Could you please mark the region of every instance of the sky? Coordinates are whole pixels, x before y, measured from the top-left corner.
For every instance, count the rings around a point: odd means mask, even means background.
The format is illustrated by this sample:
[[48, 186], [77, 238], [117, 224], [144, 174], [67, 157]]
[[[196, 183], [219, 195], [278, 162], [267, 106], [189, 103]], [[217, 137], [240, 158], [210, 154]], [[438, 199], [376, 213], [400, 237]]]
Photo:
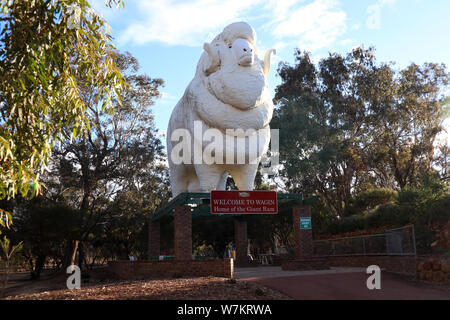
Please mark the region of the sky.
[[[426, 62], [444, 63], [450, 67], [450, 1], [446, 0], [241, 0], [185, 0], [181, 1], [163, 0], [124, 0], [125, 8], [106, 8], [104, 0], [92, 0], [91, 5], [104, 17], [111, 28], [114, 45], [121, 51], [127, 51], [137, 58], [141, 67], [140, 72], [155, 78], [162, 78], [166, 84], [161, 90], [162, 94], [153, 107], [156, 126], [160, 131], [165, 132], [173, 109], [194, 75], [197, 63], [203, 50], [203, 43], [210, 41], [230, 23], [244, 21], [252, 25], [257, 34], [257, 46], [261, 57], [268, 48], [275, 48], [277, 53], [272, 59], [268, 80], [272, 95], [280, 80], [276, 73], [278, 63], [282, 61], [293, 63], [295, 48], [310, 51], [315, 63], [332, 52], [346, 54], [355, 46], [376, 47], [377, 62], [394, 62], [398, 69], [403, 68], [413, 62], [419, 64]], [[438, 140], [450, 145], [450, 134], [442, 134]], [[443, 123], [450, 133], [450, 118]]]

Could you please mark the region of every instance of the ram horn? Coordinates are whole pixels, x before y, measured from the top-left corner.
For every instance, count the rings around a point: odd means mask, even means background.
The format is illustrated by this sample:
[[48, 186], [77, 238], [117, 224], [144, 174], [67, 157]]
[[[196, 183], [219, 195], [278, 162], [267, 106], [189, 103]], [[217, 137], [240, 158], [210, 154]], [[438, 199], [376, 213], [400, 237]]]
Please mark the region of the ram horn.
[[208, 76], [215, 72], [219, 69], [221, 63], [217, 52], [213, 50], [210, 44], [206, 43], [205, 43], [203, 47], [209, 56], [210, 64], [204, 71], [207, 77]]
[[263, 69], [264, 75], [266, 78], [270, 70], [270, 64], [271, 56], [272, 54], [276, 54], [276, 50], [274, 49], [270, 49], [265, 52], [264, 58]]

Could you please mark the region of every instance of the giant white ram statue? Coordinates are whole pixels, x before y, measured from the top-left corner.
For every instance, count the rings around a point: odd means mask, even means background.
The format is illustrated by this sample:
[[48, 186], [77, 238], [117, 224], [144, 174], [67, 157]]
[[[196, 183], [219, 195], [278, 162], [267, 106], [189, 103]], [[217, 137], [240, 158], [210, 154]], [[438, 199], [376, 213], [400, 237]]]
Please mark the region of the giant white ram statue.
[[188, 86], [183, 96], [173, 110], [167, 130], [167, 145], [172, 193], [174, 197], [183, 192], [208, 192], [212, 190], [224, 190], [228, 173], [232, 176], [239, 190], [253, 190], [254, 179], [262, 156], [267, 152], [270, 140], [270, 130], [269, 125], [273, 112], [273, 105], [268, 86], [267, 77], [270, 67], [270, 60], [273, 49], [268, 50], [261, 61], [257, 51], [255, 30], [246, 22], [238, 22], [229, 25], [210, 43], [204, 43], [204, 51], [198, 63], [195, 76]]

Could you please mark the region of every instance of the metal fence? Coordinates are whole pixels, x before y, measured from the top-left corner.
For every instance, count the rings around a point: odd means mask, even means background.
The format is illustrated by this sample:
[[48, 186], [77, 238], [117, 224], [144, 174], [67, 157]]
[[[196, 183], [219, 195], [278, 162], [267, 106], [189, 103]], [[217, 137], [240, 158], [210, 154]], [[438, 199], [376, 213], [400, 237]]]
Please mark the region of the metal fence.
[[314, 254], [317, 256], [342, 256], [365, 255], [416, 255], [416, 248], [414, 230], [414, 225], [409, 225], [401, 228], [387, 230], [383, 233], [379, 234], [367, 235], [343, 238], [322, 240], [317, 240], [313, 242]]

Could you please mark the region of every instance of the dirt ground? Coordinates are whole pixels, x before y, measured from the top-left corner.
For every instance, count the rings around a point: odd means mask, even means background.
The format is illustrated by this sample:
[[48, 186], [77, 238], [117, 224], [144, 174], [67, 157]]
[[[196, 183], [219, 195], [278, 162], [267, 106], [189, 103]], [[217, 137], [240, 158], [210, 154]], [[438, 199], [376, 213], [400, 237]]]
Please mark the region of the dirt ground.
[[[50, 291], [66, 289], [66, 280], [69, 275], [62, 273], [56, 273], [51, 270], [44, 270], [41, 274], [40, 278], [36, 280], [31, 280], [30, 274], [27, 272], [14, 273], [10, 274], [7, 288], [4, 295], [5, 297], [18, 295], [37, 293], [45, 291]], [[90, 271], [88, 278], [82, 279], [83, 285], [91, 285], [116, 282], [119, 280], [115, 275], [110, 273], [105, 268], [100, 268], [96, 270]]]
[[290, 300], [290, 297], [278, 291], [257, 283], [253, 283], [242, 280], [231, 281], [225, 278], [212, 277], [165, 279], [152, 279], [137, 281], [122, 281], [104, 269], [89, 271], [89, 276], [82, 279], [81, 290], [69, 290], [65, 287], [68, 275], [45, 272], [39, 280], [30, 280], [29, 275], [24, 273], [12, 275], [5, 293], [5, 300], [107, 300], [111, 299], [124, 300], [140, 300], [144, 299], [151, 300]]
[[353, 269], [342, 269], [319, 271], [288, 272], [279, 270], [276, 267], [237, 269], [234, 282], [224, 278], [213, 277], [165, 279], [149, 279], [138, 281], [125, 281], [121, 280], [104, 268], [95, 269], [82, 278], [81, 290], [67, 290], [66, 285], [67, 275], [63, 273], [57, 274], [48, 271], [43, 273], [40, 280], [31, 280], [28, 273], [17, 273], [12, 275], [6, 291], [6, 300], [161, 300], [309, 300], [313, 299], [324, 300], [339, 300], [344, 299], [355, 300], [366, 299], [371, 300], [375, 299], [400, 300], [406, 299], [421, 300], [435, 299], [440, 300], [450, 300], [450, 288], [411, 279], [383, 272], [381, 277], [382, 289], [371, 291], [366, 288], [367, 273]]

